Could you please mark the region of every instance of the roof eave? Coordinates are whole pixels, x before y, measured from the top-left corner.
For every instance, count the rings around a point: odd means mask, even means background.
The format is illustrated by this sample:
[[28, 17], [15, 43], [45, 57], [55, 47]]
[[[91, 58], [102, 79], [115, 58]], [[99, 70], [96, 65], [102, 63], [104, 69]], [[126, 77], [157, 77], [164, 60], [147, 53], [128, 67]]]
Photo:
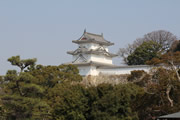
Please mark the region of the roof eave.
[[69, 54], [73, 55], [74, 54], [73, 51], [68, 51], [67, 54]]
[[113, 54], [115, 55], [111, 55], [111, 57], [117, 57], [119, 55]]
[[109, 46], [114, 45], [114, 43], [109, 43], [101, 42], [93, 40], [87, 40], [81, 41], [77, 40], [73, 40], [72, 42], [77, 44], [86, 43], [95, 43]]

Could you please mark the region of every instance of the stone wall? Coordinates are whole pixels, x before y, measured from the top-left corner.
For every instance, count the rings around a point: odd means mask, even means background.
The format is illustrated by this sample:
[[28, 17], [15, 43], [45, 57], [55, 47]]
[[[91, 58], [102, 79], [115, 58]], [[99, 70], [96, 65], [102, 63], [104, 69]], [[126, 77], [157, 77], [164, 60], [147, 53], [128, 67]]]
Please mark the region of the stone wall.
[[127, 83], [127, 78], [128, 74], [114, 75], [107, 75], [101, 74], [97, 76], [91, 76], [91, 75], [83, 77], [82, 85], [83, 84], [85, 84], [87, 86], [96, 86], [103, 83], [109, 83], [115, 85], [115, 84], [124, 83], [122, 84]]

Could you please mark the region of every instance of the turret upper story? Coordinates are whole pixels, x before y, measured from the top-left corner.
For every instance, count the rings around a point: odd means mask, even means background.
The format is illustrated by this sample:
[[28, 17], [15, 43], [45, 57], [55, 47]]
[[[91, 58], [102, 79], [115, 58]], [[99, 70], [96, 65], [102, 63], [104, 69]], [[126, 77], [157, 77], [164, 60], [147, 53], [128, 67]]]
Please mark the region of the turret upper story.
[[73, 61], [76, 62], [87, 62], [92, 61], [104, 63], [112, 64], [112, 57], [118, 56], [116, 54], [110, 53], [109, 54], [108, 46], [114, 45], [114, 43], [112, 43], [104, 39], [103, 34], [100, 35], [86, 32], [85, 30], [83, 34], [78, 40], [74, 40], [71, 42], [78, 44], [78, 49], [77, 49], [74, 51], [69, 51], [66, 53], [73, 55]]
[[104, 39], [103, 34], [100, 35], [87, 32], [86, 31], [85, 29], [84, 32], [82, 36], [77, 40], [74, 40], [71, 42], [79, 44], [86, 43], [95, 43], [103, 46], [107, 46], [114, 45], [114, 43], [111, 43], [111, 42]]

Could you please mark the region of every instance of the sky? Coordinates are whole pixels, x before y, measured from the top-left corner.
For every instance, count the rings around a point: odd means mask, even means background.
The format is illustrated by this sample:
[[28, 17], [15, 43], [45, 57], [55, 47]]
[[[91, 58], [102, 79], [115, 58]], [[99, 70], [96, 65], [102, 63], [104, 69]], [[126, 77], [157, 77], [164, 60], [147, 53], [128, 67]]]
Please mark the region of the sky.
[[[68, 51], [75, 50], [78, 46], [71, 41], [76, 40], [83, 34], [84, 28], [88, 32], [99, 34], [103, 33], [105, 39], [116, 44], [108, 49], [113, 53], [118, 53], [119, 48], [123, 48], [134, 41], [137, 38], [143, 37], [144, 34], [157, 30], [165, 30], [169, 31], [180, 38], [180, 0], [0, 0], [0, 75], [4, 75], [9, 69], [16, 69], [7, 60], [9, 57], [19, 55], [22, 59], [37, 58], [37, 64], [48, 65], [59, 65], [72, 60], [72, 56], [65, 53]], [[121, 64], [121, 58], [117, 58], [113, 60], [116, 65]]]

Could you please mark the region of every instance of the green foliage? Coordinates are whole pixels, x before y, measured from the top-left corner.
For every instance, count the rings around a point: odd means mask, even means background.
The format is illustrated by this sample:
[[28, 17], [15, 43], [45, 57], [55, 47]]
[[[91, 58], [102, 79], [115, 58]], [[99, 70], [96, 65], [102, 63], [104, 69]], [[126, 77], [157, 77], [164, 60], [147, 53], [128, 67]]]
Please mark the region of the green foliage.
[[179, 51], [180, 51], [180, 42], [179, 42], [174, 50], [174, 52]]
[[133, 112], [131, 106], [132, 102], [136, 99], [136, 95], [140, 93], [143, 89], [142, 89], [137, 86], [132, 84], [122, 85], [113, 86], [109, 84], [103, 84], [99, 85], [96, 87], [92, 87], [86, 88], [83, 86], [78, 84], [74, 85], [66, 84], [57, 84], [57, 85], [49, 90], [48, 95], [48, 99], [50, 104], [53, 108], [52, 115], [54, 120], [55, 119], [60, 119], [64, 120], [68, 119], [79, 120], [79, 119], [84, 120], [107, 120], [111, 119], [118, 120], [118, 119], [125, 120], [134, 120], [138, 119], [136, 112]]
[[21, 69], [21, 73], [25, 68], [31, 69], [32, 69], [32, 68], [35, 64], [36, 60], [37, 61], [34, 57], [34, 59], [26, 59], [22, 60], [21, 61], [20, 56], [13, 56], [7, 60], [13, 65], [17, 66]]
[[[98, 88], [94, 88], [96, 91], [96, 97], [92, 96], [91, 96], [89, 100], [92, 100], [90, 105], [91, 106], [89, 112], [91, 113], [89, 117], [89, 119], [100, 120], [110, 120], [108, 119], [117, 120], [134, 120], [138, 119], [136, 112], [133, 112], [131, 108], [131, 103], [134, 99], [135, 101], [135, 96], [137, 95], [137, 91], [141, 90], [137, 86], [130, 84], [125, 85], [121, 85], [113, 86], [109, 84], [102, 84], [98, 86], [96, 87]], [[92, 91], [91, 92], [92, 94]]]
[[58, 84], [56, 85], [56, 86], [49, 90], [48, 95], [49, 102], [50, 104], [53, 108], [52, 115], [53, 115], [53, 119], [60, 119], [65, 120], [69, 119], [76, 120], [86, 120], [85, 112], [86, 114], [88, 109], [87, 102], [88, 100], [84, 95], [85, 88], [83, 86], [79, 85], [60, 84]]
[[[1, 97], [4, 108], [7, 112], [5, 112], [5, 116], [7, 116], [7, 119], [22, 119], [29, 118], [33, 117], [33, 113], [34, 114], [32, 110], [35, 109], [36, 106], [42, 102], [40, 99], [42, 99], [44, 95], [44, 89], [40, 86], [36, 84], [33, 83], [33, 80], [34, 82], [36, 78], [35, 78], [28, 73], [22, 73], [18, 74], [14, 71], [8, 71], [6, 76], [5, 77], [5, 81], [8, 81], [4, 84], [3, 88], [5, 89], [3, 89], [6, 94]], [[41, 114], [42, 111], [41, 110], [39, 114]], [[49, 109], [45, 110], [48, 111], [49, 111]], [[38, 117], [41, 118], [41, 116]]]
[[133, 81], [139, 79], [145, 74], [147, 73], [143, 70], [135, 70], [130, 72], [132, 73], [128, 76], [127, 80], [129, 81]]
[[[148, 74], [148, 78], [147, 75], [143, 76], [141, 82], [145, 82], [143, 83], [147, 86], [143, 86], [141, 87], [145, 87], [144, 92], [144, 94], [138, 95], [135, 102], [134, 100], [134, 104], [133, 107], [138, 113], [139, 119], [146, 120], [153, 120], [151, 119], [158, 117], [156, 116], [164, 115], [170, 113], [177, 112], [179, 109], [180, 102], [178, 101], [180, 98], [179, 96], [180, 92], [179, 93], [180, 87], [180, 83], [178, 80], [175, 72], [171, 70], [163, 68], [160, 67], [160, 68], [153, 69], [151, 75]], [[172, 103], [171, 103], [173, 100], [173, 106]], [[169, 100], [171, 99], [172, 101]], [[169, 94], [168, 93], [169, 90]], [[168, 96], [169, 95], [169, 99]]]
[[[82, 79], [76, 66], [70, 65], [51, 66], [33, 65], [32, 69], [23, 70], [19, 73], [14, 70], [8, 70], [5, 76], [0, 76], [1, 89], [0, 94], [0, 119], [5, 120], [78, 120], [150, 120], [160, 115], [176, 112], [180, 109], [180, 83], [178, 80], [177, 73], [171, 69], [160, 68], [152, 69], [150, 74], [143, 71], [132, 71], [128, 78], [131, 83], [114, 85], [108, 84], [101, 84], [95, 87], [95, 86], [88, 87], [79, 83]], [[17, 60], [14, 60], [13, 64], [19, 67], [17, 63], [22, 63], [21, 58], [15, 57]], [[33, 64], [28, 62], [29, 66], [24, 65], [28, 68]], [[173, 100], [173, 107], [168, 97]], [[178, 63], [179, 59], [175, 59], [175, 63]], [[164, 59], [169, 58], [168, 56], [164, 56]], [[179, 58], [177, 53], [175, 58]], [[167, 94], [168, 89], [169, 93]]]
[[[170, 32], [165, 30], [156, 30], [158, 31], [153, 31], [144, 35], [142, 38], [138, 38], [131, 44], [127, 44], [129, 45], [125, 48], [120, 48], [118, 52], [119, 56], [121, 56], [126, 64], [132, 65], [141, 64], [145, 64], [145, 60], [151, 59], [150, 55], [149, 57], [150, 54], [154, 55], [148, 51], [147, 52], [148, 54], [147, 59], [144, 52], [137, 50], [137, 47], [139, 50], [140, 45], [141, 47], [144, 42], [150, 42], [150, 44], [148, 43], [150, 46], [147, 45], [146, 47], [151, 50], [152, 50], [151, 48], [156, 51], [153, 47], [155, 45], [158, 49], [160, 53], [165, 53], [169, 51], [173, 51], [176, 47], [177, 41], [178, 43], [177, 37]], [[144, 54], [142, 56], [141, 55], [140, 57], [138, 52], [143, 52], [140, 54]], [[129, 55], [130, 56], [129, 60], [127, 59]], [[133, 59], [132, 61], [133, 57], [135, 57], [134, 62]], [[136, 54], [134, 54], [135, 52], [136, 50]], [[154, 44], [153, 46], [152, 43]]]
[[[35, 116], [40, 118], [38, 119], [42, 118], [41, 114], [45, 111], [50, 111], [50, 109], [46, 106], [48, 106], [47, 102], [44, 108], [46, 108], [46, 110], [40, 108], [44, 106], [43, 105], [39, 106], [42, 102], [43, 104], [44, 92], [44, 88], [34, 82], [38, 80], [28, 72], [26, 71], [27, 72], [22, 71], [26, 68], [30, 68], [30, 66], [35, 65], [35, 59], [20, 60], [20, 58], [19, 56], [15, 56], [8, 59], [9, 63], [10, 61], [12, 65], [15, 65], [21, 68], [21, 72], [20, 73], [16, 73], [18, 72], [14, 70], [9, 70], [4, 77], [4, 82], [2, 85], [3, 90], [2, 88], [4, 94], [1, 96], [2, 104], [4, 110], [3, 113], [3, 117], [9, 120], [13, 120], [15, 119], [19, 120], [24, 119], [31, 119]], [[34, 113], [33, 109], [36, 109], [35, 113]], [[36, 110], [40, 109], [39, 110], [39, 111]], [[36, 115], [39, 114], [39, 116]]]
[[68, 65], [52, 66], [45, 66], [39, 65], [37, 66], [36, 66], [34, 70], [30, 72], [30, 73], [38, 80], [34, 81], [35, 83], [42, 86], [47, 89], [50, 88], [54, 87], [56, 84], [60, 83], [75, 82], [79, 82], [83, 79], [82, 78], [79, 74], [79, 72], [77, 68], [78, 67], [76, 67], [72, 65]]
[[[79, 72], [76, 66], [71, 65], [49, 66], [35, 65], [36, 59], [29, 59], [21, 60], [19, 56], [14, 56], [8, 59], [8, 61], [12, 63], [11, 64], [16, 66], [20, 68], [21, 70], [19, 73], [15, 70], [9, 70], [4, 77], [0, 77], [2, 92], [1, 90], [2, 95], [0, 100], [0, 115], [2, 115], [2, 119], [14, 120], [15, 119], [19, 120], [32, 119], [41, 119], [48, 120], [53, 119], [56, 109], [56, 104], [54, 107], [51, 101], [52, 99], [48, 97], [50, 96], [54, 93], [58, 93], [64, 91], [69, 84], [71, 85], [76, 84], [82, 80], [81, 76], [78, 74]], [[77, 117], [73, 110], [70, 114]], [[67, 99], [73, 98], [76, 96], [71, 96]], [[77, 106], [75, 100], [73, 104]], [[74, 95], [73, 92], [75, 91], [71, 91], [72, 95]], [[76, 99], [79, 100], [82, 96]], [[56, 90], [60, 89], [60, 91], [56, 91]], [[65, 87], [63, 89], [63, 86], [67, 86]], [[81, 107], [78, 109], [81, 110]], [[62, 101], [59, 102], [62, 103]], [[78, 115], [79, 117], [79, 112]], [[79, 119], [81, 118], [76, 118]]]
[[134, 52], [127, 57], [127, 62], [128, 60], [127, 64], [130, 65], [143, 65], [147, 62], [146, 61], [153, 59], [151, 58], [159, 57], [160, 54], [159, 51], [161, 47], [159, 44], [153, 41], [146, 41], [144, 42], [140, 45], [140, 46], [136, 48]]
[[180, 40], [177, 40], [172, 43], [174, 44], [172, 44], [170, 49], [169, 52], [175, 52], [180, 51]]
[[175, 51], [177, 52], [169, 52], [162, 55], [158, 58], [153, 58], [152, 60], [148, 61], [147, 60], [147, 64], [152, 65], [157, 65], [162, 64], [168, 66], [172, 66], [176, 65], [178, 67], [180, 63], [180, 51]]
[[147, 87], [147, 85], [149, 81], [151, 76], [149, 74], [142, 70], [135, 70], [130, 72], [132, 73], [129, 75], [128, 75], [127, 79], [128, 81], [137, 85], [141, 87]]

